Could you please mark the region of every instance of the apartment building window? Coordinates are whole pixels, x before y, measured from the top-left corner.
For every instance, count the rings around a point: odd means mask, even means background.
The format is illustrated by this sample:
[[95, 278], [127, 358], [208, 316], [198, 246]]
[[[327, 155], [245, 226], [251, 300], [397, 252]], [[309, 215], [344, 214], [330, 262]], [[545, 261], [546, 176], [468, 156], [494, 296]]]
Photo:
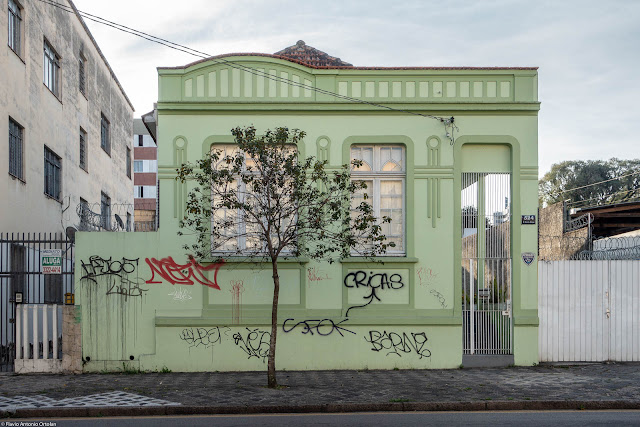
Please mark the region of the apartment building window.
[[9, 174], [21, 180], [24, 180], [24, 170], [23, 166], [24, 148], [23, 138], [24, 130], [19, 124], [9, 117]]
[[107, 154], [111, 155], [110, 134], [110, 123], [104, 114], [101, 114], [101, 147]]
[[82, 94], [86, 96], [86, 72], [85, 74], [86, 67], [86, 59], [82, 51], [81, 53], [80, 51], [78, 63], [79, 65], [79, 90]]
[[21, 56], [22, 34], [22, 9], [18, 3], [13, 0], [8, 0], [8, 45], [15, 53]]
[[44, 190], [45, 194], [59, 201], [61, 197], [61, 158], [46, 146], [44, 148]]
[[388, 248], [387, 253], [391, 255], [403, 255], [405, 251], [405, 240], [404, 213], [405, 199], [404, 192], [406, 173], [404, 147], [397, 145], [353, 145], [351, 149], [351, 160], [357, 159], [362, 161], [362, 166], [352, 169], [352, 179], [364, 181], [368, 187], [352, 197], [352, 209], [364, 201], [372, 205], [376, 218], [391, 217], [391, 223], [382, 224], [382, 232], [386, 237], [388, 242], [395, 242], [395, 247]]
[[79, 144], [79, 163], [80, 167], [86, 171], [88, 171], [87, 162], [87, 133], [80, 127]]
[[43, 81], [52, 93], [58, 97], [60, 96], [59, 83], [59, 78], [60, 58], [50, 44], [45, 39], [44, 44], [44, 72]]
[[144, 145], [144, 140], [143, 135], [138, 135], [138, 145], [139, 147], [143, 147]]
[[110, 230], [111, 206], [111, 200], [109, 196], [103, 192], [101, 192], [101, 217], [102, 227], [107, 230]]
[[141, 160], [135, 160], [134, 163], [134, 173], [143, 172], [143, 161]]
[[80, 230], [86, 230], [86, 229], [90, 222], [90, 210], [88, 202], [84, 199], [80, 197], [80, 205], [78, 209], [80, 220], [80, 226], [81, 224]]
[[128, 147], [127, 146], [126, 153], [126, 174], [128, 178], [131, 178], [131, 149]]

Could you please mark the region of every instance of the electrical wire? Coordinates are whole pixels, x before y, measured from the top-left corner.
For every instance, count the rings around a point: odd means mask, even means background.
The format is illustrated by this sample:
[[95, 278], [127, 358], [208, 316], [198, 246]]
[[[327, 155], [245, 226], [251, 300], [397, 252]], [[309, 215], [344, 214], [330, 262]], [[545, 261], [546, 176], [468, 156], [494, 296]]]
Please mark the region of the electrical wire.
[[562, 194], [567, 192], [571, 192], [577, 190], [590, 187], [596, 185], [616, 180], [621, 179], [626, 177], [640, 174], [640, 171], [639, 171], [606, 180], [601, 181], [586, 185], [579, 187], [574, 188], [553, 193], [550, 193], [556, 195]]
[[[381, 104], [339, 94], [285, 78], [276, 76], [263, 71], [221, 58], [212, 58], [212, 55], [188, 47], [135, 29], [80, 10], [76, 9], [79, 14], [84, 18], [142, 38], [191, 55], [204, 59], [210, 59], [217, 63], [223, 63], [233, 68], [248, 72], [259, 77], [263, 77], [273, 81], [331, 96], [348, 101], [408, 114], [438, 120], [444, 124], [451, 127], [452, 131], [451, 139], [453, 140], [453, 131], [458, 130], [454, 123], [454, 117], [447, 118], [396, 108]], [[54, 6], [70, 13], [75, 13], [74, 8], [59, 3], [52, 0], [39, 0], [40, 2]]]
[[[633, 193], [640, 189], [640, 187], [636, 187], [638, 188], [634, 188], [620, 191], [612, 193], [607, 193], [603, 195], [600, 197], [595, 197], [588, 199], [575, 201], [568, 204], [572, 206], [573, 207], [577, 207], [574, 205], [576, 205], [594, 200], [598, 200], [605, 199], [611, 196], [614, 196], [618, 194], [627, 193]], [[583, 206], [577, 206], [583, 208], [585, 207]]]

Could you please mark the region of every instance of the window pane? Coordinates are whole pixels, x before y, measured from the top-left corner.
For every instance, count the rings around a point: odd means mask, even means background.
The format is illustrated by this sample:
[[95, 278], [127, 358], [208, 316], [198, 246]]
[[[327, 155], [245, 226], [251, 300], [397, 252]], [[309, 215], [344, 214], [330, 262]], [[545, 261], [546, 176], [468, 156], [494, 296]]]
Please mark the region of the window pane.
[[16, 122], [9, 118], [9, 173], [14, 176], [20, 179], [23, 179], [23, 130]]
[[403, 171], [403, 149], [400, 147], [381, 147], [380, 151], [381, 163], [381, 170], [386, 172], [389, 171]]
[[360, 172], [365, 171], [369, 171], [373, 170], [373, 147], [363, 147], [353, 146], [351, 149], [351, 160], [362, 160], [363, 162], [362, 166], [353, 169]]

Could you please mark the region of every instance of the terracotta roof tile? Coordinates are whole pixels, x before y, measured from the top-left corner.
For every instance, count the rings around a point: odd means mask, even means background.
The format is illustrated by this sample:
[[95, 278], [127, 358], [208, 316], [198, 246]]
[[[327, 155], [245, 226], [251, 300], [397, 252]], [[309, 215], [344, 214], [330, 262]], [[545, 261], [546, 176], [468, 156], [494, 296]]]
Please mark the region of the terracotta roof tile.
[[353, 65], [345, 62], [339, 58], [333, 57], [324, 52], [305, 44], [304, 40], [299, 40], [296, 44], [275, 53], [274, 55], [294, 59], [300, 62], [316, 67], [339, 67], [343, 66], [350, 67]]

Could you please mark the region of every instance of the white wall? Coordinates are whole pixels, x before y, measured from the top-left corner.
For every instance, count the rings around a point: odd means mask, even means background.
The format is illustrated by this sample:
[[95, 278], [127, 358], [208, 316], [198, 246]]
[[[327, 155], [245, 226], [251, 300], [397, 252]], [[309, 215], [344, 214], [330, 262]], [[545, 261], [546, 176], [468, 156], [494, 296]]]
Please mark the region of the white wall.
[[[23, 2], [23, 49], [21, 57], [15, 54], [5, 42], [0, 44], [0, 159], [0, 201], [0, 231], [62, 231], [65, 227], [77, 225], [78, 219], [76, 208], [81, 197], [91, 204], [99, 203], [101, 192], [108, 194], [113, 204], [133, 204], [133, 180], [126, 176], [126, 148], [130, 147], [133, 158], [132, 131], [133, 109], [77, 16], [42, 2]], [[13, 178], [8, 173], [8, 122], [10, 116], [24, 127], [24, 182]], [[43, 170], [45, 145], [62, 158], [62, 195], [59, 201], [45, 196]], [[43, 83], [43, 45], [45, 37], [60, 56], [60, 96], [56, 97]], [[110, 120], [111, 154], [107, 154], [100, 146], [100, 123], [102, 113]], [[79, 167], [79, 140], [80, 126], [87, 132], [88, 156], [88, 173]], [[86, 98], [78, 89], [78, 62], [81, 49], [86, 57]], [[7, 7], [3, 0], [0, 16], [0, 33], [5, 41], [7, 36]]]

